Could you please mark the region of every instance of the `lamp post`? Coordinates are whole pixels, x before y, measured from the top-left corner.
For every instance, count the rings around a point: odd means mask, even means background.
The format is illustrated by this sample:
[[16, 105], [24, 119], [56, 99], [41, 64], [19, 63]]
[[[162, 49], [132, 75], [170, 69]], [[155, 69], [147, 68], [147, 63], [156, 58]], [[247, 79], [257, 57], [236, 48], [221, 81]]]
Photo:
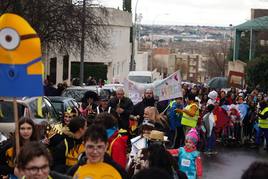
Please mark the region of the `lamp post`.
[[136, 53], [135, 47], [136, 35], [136, 31], [137, 15], [137, 8], [139, 0], [137, 0], [135, 5], [134, 20], [132, 27], [132, 40], [133, 38], [132, 43], [132, 50], [131, 54], [130, 67], [130, 71], [134, 71], [135, 69], [135, 51]]
[[230, 44], [230, 54], [231, 52], [230, 56], [232, 57], [230, 57], [233, 61], [233, 55], [232, 51], [234, 50], [233, 47], [233, 28], [232, 30], [233, 25], [231, 24], [229, 24], [230, 29], [231, 31]]

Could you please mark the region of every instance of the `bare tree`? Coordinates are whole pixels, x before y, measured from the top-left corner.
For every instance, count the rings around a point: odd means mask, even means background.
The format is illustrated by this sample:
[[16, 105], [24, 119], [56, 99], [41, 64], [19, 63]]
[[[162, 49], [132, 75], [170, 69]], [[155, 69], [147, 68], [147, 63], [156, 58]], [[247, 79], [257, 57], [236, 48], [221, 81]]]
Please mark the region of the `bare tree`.
[[[9, 1], [0, 1], [0, 14], [4, 13], [9, 12], [15, 13], [25, 18], [33, 27], [37, 32], [42, 42], [43, 46], [51, 47], [55, 48], [55, 46], [62, 50], [69, 51], [68, 49], [72, 48], [72, 52], [80, 49], [81, 37], [81, 25], [83, 18], [81, 2], [79, 1], [72, 2], [72, 0], [12, 0]], [[107, 16], [108, 11], [104, 8], [100, 7], [103, 13], [101, 18], [94, 8], [91, 0], [86, 0], [85, 25], [85, 37], [87, 42], [87, 46], [97, 48], [105, 48], [107, 44], [106, 44], [104, 40], [106, 35], [106, 32], [104, 27], [107, 23], [103, 17]]]
[[229, 43], [226, 41], [220, 41], [216, 43], [207, 47], [207, 53], [209, 57], [207, 67], [208, 75], [211, 77], [220, 76], [224, 76], [225, 74], [225, 69], [227, 61], [227, 57], [229, 52]]

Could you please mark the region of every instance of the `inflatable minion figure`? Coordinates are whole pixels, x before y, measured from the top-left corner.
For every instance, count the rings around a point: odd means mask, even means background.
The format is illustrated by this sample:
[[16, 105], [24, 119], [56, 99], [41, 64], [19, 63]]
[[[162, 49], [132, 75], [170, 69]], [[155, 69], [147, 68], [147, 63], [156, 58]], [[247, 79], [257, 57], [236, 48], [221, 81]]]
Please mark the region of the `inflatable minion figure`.
[[7, 13], [0, 16], [0, 86], [0, 96], [18, 97], [27, 96], [43, 96], [43, 91], [42, 78], [44, 70], [43, 64], [41, 60], [41, 45], [40, 40], [34, 29], [32, 28], [26, 20], [19, 16], [11, 13]]

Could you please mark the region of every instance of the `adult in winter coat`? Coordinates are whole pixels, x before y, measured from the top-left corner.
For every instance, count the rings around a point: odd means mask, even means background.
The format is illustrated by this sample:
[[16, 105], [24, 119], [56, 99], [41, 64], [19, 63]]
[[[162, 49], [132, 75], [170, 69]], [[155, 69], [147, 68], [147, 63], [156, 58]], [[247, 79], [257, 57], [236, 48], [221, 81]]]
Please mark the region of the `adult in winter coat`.
[[144, 93], [144, 97], [143, 100], [135, 105], [134, 108], [133, 114], [136, 116], [139, 115], [140, 119], [139, 117], [139, 124], [141, 124], [144, 118], [143, 115], [144, 117], [144, 110], [145, 108], [150, 106], [153, 107], [155, 106], [156, 100], [154, 98], [153, 90], [151, 89], [146, 89]]
[[124, 96], [124, 92], [123, 88], [118, 88], [116, 91], [116, 96], [110, 100], [109, 105], [109, 107], [110, 105], [115, 112], [116, 110], [116, 117], [118, 120], [118, 126], [123, 129], [128, 130], [129, 126], [129, 117], [130, 115], [133, 111], [133, 104], [131, 100], [127, 97]]
[[[268, 107], [267, 102], [263, 100], [259, 103], [260, 107], [260, 110], [258, 114], [258, 122], [260, 130], [260, 133], [259, 131], [256, 139], [256, 144], [259, 145], [260, 145], [260, 137], [263, 132], [266, 141], [268, 141]], [[268, 143], [266, 143], [266, 150], [268, 150]]]

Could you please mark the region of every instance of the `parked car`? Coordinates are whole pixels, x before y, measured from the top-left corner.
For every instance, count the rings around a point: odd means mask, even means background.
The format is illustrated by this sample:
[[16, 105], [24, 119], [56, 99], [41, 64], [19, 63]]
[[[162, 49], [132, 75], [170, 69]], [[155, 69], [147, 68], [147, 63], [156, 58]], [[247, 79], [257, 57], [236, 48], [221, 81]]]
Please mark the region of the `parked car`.
[[69, 97], [57, 96], [51, 96], [47, 97], [49, 98], [57, 113], [61, 116], [66, 112], [68, 108], [75, 109], [79, 112], [79, 105], [75, 99]]
[[122, 84], [106, 84], [99, 89], [102, 89], [104, 92], [105, 90], [107, 94], [108, 91], [109, 95], [110, 95], [114, 92], [119, 88], [123, 88], [125, 86]]
[[[20, 118], [24, 116], [33, 119], [33, 120], [37, 127], [40, 132], [41, 138], [45, 133], [46, 125], [56, 123], [60, 121], [60, 119], [57, 113], [49, 99], [46, 97], [42, 97], [41, 109], [42, 109], [39, 113], [38, 108], [38, 97], [23, 97], [25, 98], [18, 99], [16, 100], [18, 105], [18, 117]], [[7, 136], [15, 131], [14, 114], [13, 99], [9, 98], [0, 98], [0, 132]]]
[[84, 95], [87, 91], [91, 91], [95, 93], [96, 93], [97, 96], [105, 96], [109, 97], [111, 93], [109, 88], [104, 88], [106, 87], [101, 88], [98, 86], [72, 86], [67, 88], [63, 91], [63, 92], [61, 96], [65, 97], [69, 97], [73, 98], [79, 103], [81, 103]]
[[98, 93], [98, 87], [96, 86], [72, 86], [67, 88], [63, 91], [63, 92], [61, 96], [65, 97], [69, 97], [73, 98], [79, 103], [83, 102], [82, 101], [82, 99], [84, 95], [87, 91], [91, 91], [96, 93], [97, 95]]

